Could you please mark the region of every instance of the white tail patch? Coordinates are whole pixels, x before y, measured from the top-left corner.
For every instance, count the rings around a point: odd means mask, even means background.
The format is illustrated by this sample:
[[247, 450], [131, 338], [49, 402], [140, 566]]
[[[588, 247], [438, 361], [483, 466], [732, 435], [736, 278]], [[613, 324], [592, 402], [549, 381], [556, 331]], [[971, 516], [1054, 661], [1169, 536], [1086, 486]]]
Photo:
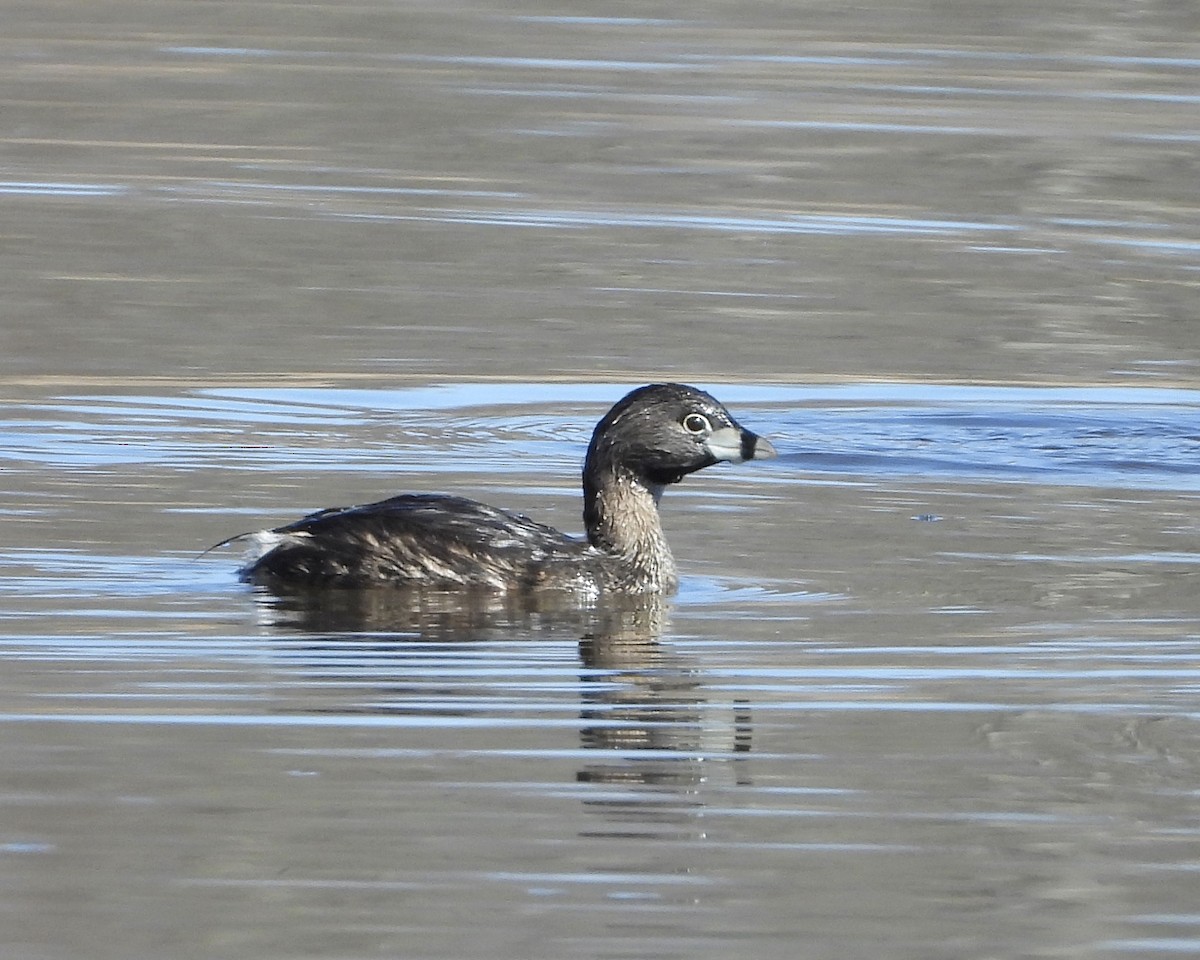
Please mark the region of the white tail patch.
[[285, 545], [297, 545], [311, 538], [311, 534], [306, 532], [282, 532], [268, 529], [246, 534], [237, 539], [245, 543], [244, 564], [250, 565], [256, 562], [278, 547]]

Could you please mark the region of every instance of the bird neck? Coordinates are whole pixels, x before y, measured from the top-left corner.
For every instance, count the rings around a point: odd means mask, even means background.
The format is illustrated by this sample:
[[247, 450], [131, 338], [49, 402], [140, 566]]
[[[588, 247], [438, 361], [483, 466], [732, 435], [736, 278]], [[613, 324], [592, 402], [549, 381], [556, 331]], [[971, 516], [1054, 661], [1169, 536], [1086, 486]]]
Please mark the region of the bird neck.
[[584, 519], [589, 542], [598, 549], [615, 557], [628, 570], [631, 579], [644, 583], [650, 589], [669, 590], [674, 588], [677, 581], [674, 560], [661, 527], [658, 505], [663, 489], [661, 485], [652, 484], [626, 470], [610, 469], [584, 470]]

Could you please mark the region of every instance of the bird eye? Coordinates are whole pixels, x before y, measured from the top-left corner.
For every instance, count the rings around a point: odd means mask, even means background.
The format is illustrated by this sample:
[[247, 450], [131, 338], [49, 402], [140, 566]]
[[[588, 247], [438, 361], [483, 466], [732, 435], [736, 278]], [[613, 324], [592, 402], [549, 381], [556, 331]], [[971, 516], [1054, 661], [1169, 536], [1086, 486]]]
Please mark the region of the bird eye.
[[694, 435], [698, 435], [711, 431], [711, 425], [709, 420], [703, 415], [696, 413], [690, 413], [683, 418], [682, 425], [687, 432]]

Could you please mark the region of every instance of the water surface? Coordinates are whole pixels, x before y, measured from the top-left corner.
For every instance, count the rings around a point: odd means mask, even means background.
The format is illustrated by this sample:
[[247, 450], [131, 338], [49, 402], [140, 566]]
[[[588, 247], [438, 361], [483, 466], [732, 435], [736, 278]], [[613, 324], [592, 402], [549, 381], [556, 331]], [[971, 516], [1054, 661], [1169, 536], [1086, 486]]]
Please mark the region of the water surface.
[[455, 489], [578, 529], [577, 466], [593, 422], [622, 385], [478, 383], [392, 389], [290, 387], [51, 395], [7, 406], [1, 432], [16, 488], [3, 502], [11, 538], [2, 555], [7, 859], [15, 939], [86, 953], [85, 928], [111, 922], [122, 947], [138, 955], [198, 942], [215, 954], [361, 951], [369, 955], [450, 956], [475, 951], [491, 936], [502, 956], [590, 955], [596, 943], [622, 943], [641, 953], [716, 955], [735, 937], [757, 954], [782, 956], [802, 934], [833, 952], [849, 943], [940, 954], [948, 941], [1144, 954], [1147, 940], [1193, 937], [1200, 630], [1192, 601], [1197, 392], [1183, 389], [709, 385], [749, 424], [774, 438], [779, 460], [709, 470], [668, 492], [666, 522], [685, 578], [677, 599], [631, 612], [464, 608], [450, 599], [411, 606], [385, 591], [312, 605], [273, 598], [236, 582], [236, 554], [199, 552], [226, 534], [399, 489]]
[[[1187, 4], [855, 5], [747, 0], [647, 7], [525, 5], [61, 0], [6, 9], [0, 47], [0, 476], [0, 879], [0, 952], [17, 960], [207, 958], [833, 958], [1158, 957], [1200, 953], [1197, 487], [1197, 11]], [[710, 470], [669, 491], [665, 522], [684, 577], [679, 595], [663, 605], [578, 611], [368, 592], [315, 602], [269, 598], [236, 581], [237, 555], [211, 543], [318, 508], [418, 489], [460, 492], [579, 530], [578, 465], [595, 419], [632, 383], [669, 378], [706, 385], [783, 452], [778, 460]]]

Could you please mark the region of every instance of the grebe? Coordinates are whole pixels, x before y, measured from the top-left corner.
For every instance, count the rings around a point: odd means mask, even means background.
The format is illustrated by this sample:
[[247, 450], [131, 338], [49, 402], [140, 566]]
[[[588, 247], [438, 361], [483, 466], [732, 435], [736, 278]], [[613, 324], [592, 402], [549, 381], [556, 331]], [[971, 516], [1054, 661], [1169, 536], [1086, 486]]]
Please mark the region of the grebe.
[[243, 580], [283, 590], [323, 586], [365, 587], [390, 584], [446, 590], [480, 589], [499, 592], [565, 590], [587, 594], [672, 592], [678, 583], [675, 564], [661, 527], [657, 505], [665, 487], [717, 462], [772, 458], [777, 453], [771, 443], [740, 426], [720, 402], [701, 390], [681, 384], [663, 383], [636, 388], [613, 406], [594, 429], [582, 472], [586, 540], [574, 538], [520, 515], [457, 496], [424, 493], [406, 494], [366, 505], [323, 510], [278, 528], [232, 538], [251, 542], [254, 557], [239, 571]]

